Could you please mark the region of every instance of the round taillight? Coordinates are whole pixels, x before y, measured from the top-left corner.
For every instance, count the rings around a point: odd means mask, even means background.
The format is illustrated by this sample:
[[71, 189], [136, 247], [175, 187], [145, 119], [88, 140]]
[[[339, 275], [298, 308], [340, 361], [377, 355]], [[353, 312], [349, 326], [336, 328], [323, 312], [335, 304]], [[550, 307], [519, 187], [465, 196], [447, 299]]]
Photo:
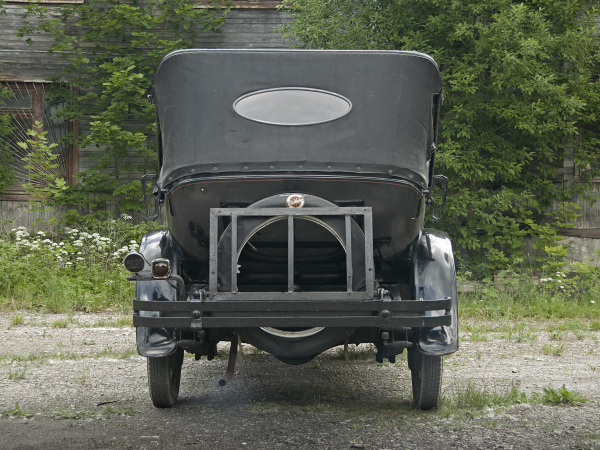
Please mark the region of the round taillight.
[[151, 273], [154, 278], [168, 278], [171, 274], [170, 262], [165, 259], [159, 259], [157, 260], [153, 260], [151, 264]]
[[145, 265], [145, 261], [142, 255], [136, 252], [132, 252], [126, 256], [123, 262], [126, 269], [133, 273], [137, 273], [143, 270]]

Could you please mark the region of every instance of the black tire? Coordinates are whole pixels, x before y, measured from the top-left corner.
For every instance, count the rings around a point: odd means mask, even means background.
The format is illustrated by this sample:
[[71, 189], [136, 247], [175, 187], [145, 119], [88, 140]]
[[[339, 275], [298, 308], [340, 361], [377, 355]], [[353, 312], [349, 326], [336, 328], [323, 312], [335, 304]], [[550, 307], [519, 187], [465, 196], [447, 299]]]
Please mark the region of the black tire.
[[415, 403], [420, 409], [425, 410], [436, 408], [439, 403], [441, 395], [442, 376], [443, 368], [443, 357], [427, 355], [420, 353], [416, 348], [410, 348], [408, 352], [409, 365], [411, 372], [413, 398]]
[[162, 357], [149, 357], [147, 362], [148, 380], [150, 395], [153, 405], [158, 408], [168, 408], [172, 407], [176, 404], [179, 392], [181, 374], [184, 352], [181, 348], [174, 353], [170, 355]]

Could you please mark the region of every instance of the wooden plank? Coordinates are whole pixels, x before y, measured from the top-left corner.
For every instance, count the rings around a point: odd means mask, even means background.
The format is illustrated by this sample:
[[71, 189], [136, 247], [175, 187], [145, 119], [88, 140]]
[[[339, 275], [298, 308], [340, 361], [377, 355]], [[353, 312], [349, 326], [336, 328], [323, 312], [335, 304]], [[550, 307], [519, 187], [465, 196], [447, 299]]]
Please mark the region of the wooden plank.
[[[83, 4], [85, 0], [37, 0], [37, 3], [44, 4]], [[12, 3], [31, 3], [31, 0], [8, 0]]]
[[[224, 1], [220, 2], [220, 8], [230, 7], [238, 9], [275, 9], [283, 3], [281, 1], [261, 0], [257, 1], [241, 0], [233, 0], [229, 1]], [[205, 0], [200, 0], [197, 5], [194, 6], [194, 8], [204, 9], [217, 6], [217, 4], [209, 2]]]
[[600, 239], [600, 228], [591, 229], [593, 228], [585, 229], [576, 229], [562, 229], [558, 230], [558, 234], [562, 236], [566, 236], [584, 238]]
[[30, 200], [34, 200], [36, 199], [29, 194], [27, 193], [16, 192], [12, 193], [13, 192], [9, 192], [7, 193], [0, 194], [0, 201], [24, 201], [28, 202]]

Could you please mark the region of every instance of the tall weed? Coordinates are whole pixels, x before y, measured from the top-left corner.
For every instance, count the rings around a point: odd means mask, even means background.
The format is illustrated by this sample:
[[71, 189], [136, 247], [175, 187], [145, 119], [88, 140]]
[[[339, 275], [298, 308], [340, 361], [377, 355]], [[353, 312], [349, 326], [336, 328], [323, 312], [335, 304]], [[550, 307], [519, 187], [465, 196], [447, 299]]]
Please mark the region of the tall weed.
[[122, 259], [128, 252], [138, 250], [141, 237], [152, 225], [132, 225], [130, 216], [123, 215], [118, 218], [101, 221], [83, 220], [69, 227], [58, 228], [51, 232], [30, 233], [23, 227], [4, 231], [0, 237], [0, 251], [4, 257], [0, 261], [0, 309], [24, 309], [41, 310], [56, 313], [76, 311], [127, 310], [134, 295], [134, 286], [125, 280], [128, 273], [122, 266]]
[[[555, 282], [553, 277], [546, 277], [552, 281], [537, 281], [531, 274], [504, 273], [504, 276], [495, 282], [488, 279], [470, 285], [475, 287], [468, 291], [459, 292], [458, 298], [460, 315], [465, 318], [492, 319], [496, 320], [501, 318], [516, 320], [527, 318], [542, 319], [558, 319], [579, 318], [596, 320], [600, 319], [600, 304], [595, 301], [600, 295], [600, 272], [589, 272], [572, 282], [568, 289], [565, 285], [565, 278], [560, 274], [560, 284]], [[577, 274], [569, 273], [569, 279], [574, 279]]]

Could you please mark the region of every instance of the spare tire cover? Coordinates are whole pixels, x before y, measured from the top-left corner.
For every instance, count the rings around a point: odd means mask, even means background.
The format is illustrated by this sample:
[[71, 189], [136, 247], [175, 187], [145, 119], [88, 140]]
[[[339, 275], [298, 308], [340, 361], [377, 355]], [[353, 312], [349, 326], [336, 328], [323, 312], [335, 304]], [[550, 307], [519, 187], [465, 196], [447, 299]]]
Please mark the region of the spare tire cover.
[[[325, 328], [315, 334], [303, 338], [276, 336], [260, 328], [244, 328], [238, 330], [242, 340], [262, 350], [272, 354], [284, 362], [291, 364], [302, 364], [309, 361], [322, 352], [343, 342], [346, 328]], [[361, 291], [365, 290], [365, 249], [364, 234], [356, 222], [352, 220], [351, 230], [353, 278], [353, 291]], [[231, 287], [231, 225], [229, 225], [221, 236], [218, 245], [218, 275], [221, 287], [226, 289]], [[237, 238], [238, 254], [246, 243], [270, 218], [260, 217], [238, 217], [238, 234]], [[265, 208], [286, 207], [286, 200], [290, 194], [279, 194], [260, 200], [247, 208]], [[343, 241], [345, 237], [345, 222], [343, 217], [335, 216], [323, 216], [322, 221], [332, 228]], [[333, 203], [316, 196], [304, 194], [305, 207], [337, 207]], [[342, 242], [343, 248], [346, 244]]]

